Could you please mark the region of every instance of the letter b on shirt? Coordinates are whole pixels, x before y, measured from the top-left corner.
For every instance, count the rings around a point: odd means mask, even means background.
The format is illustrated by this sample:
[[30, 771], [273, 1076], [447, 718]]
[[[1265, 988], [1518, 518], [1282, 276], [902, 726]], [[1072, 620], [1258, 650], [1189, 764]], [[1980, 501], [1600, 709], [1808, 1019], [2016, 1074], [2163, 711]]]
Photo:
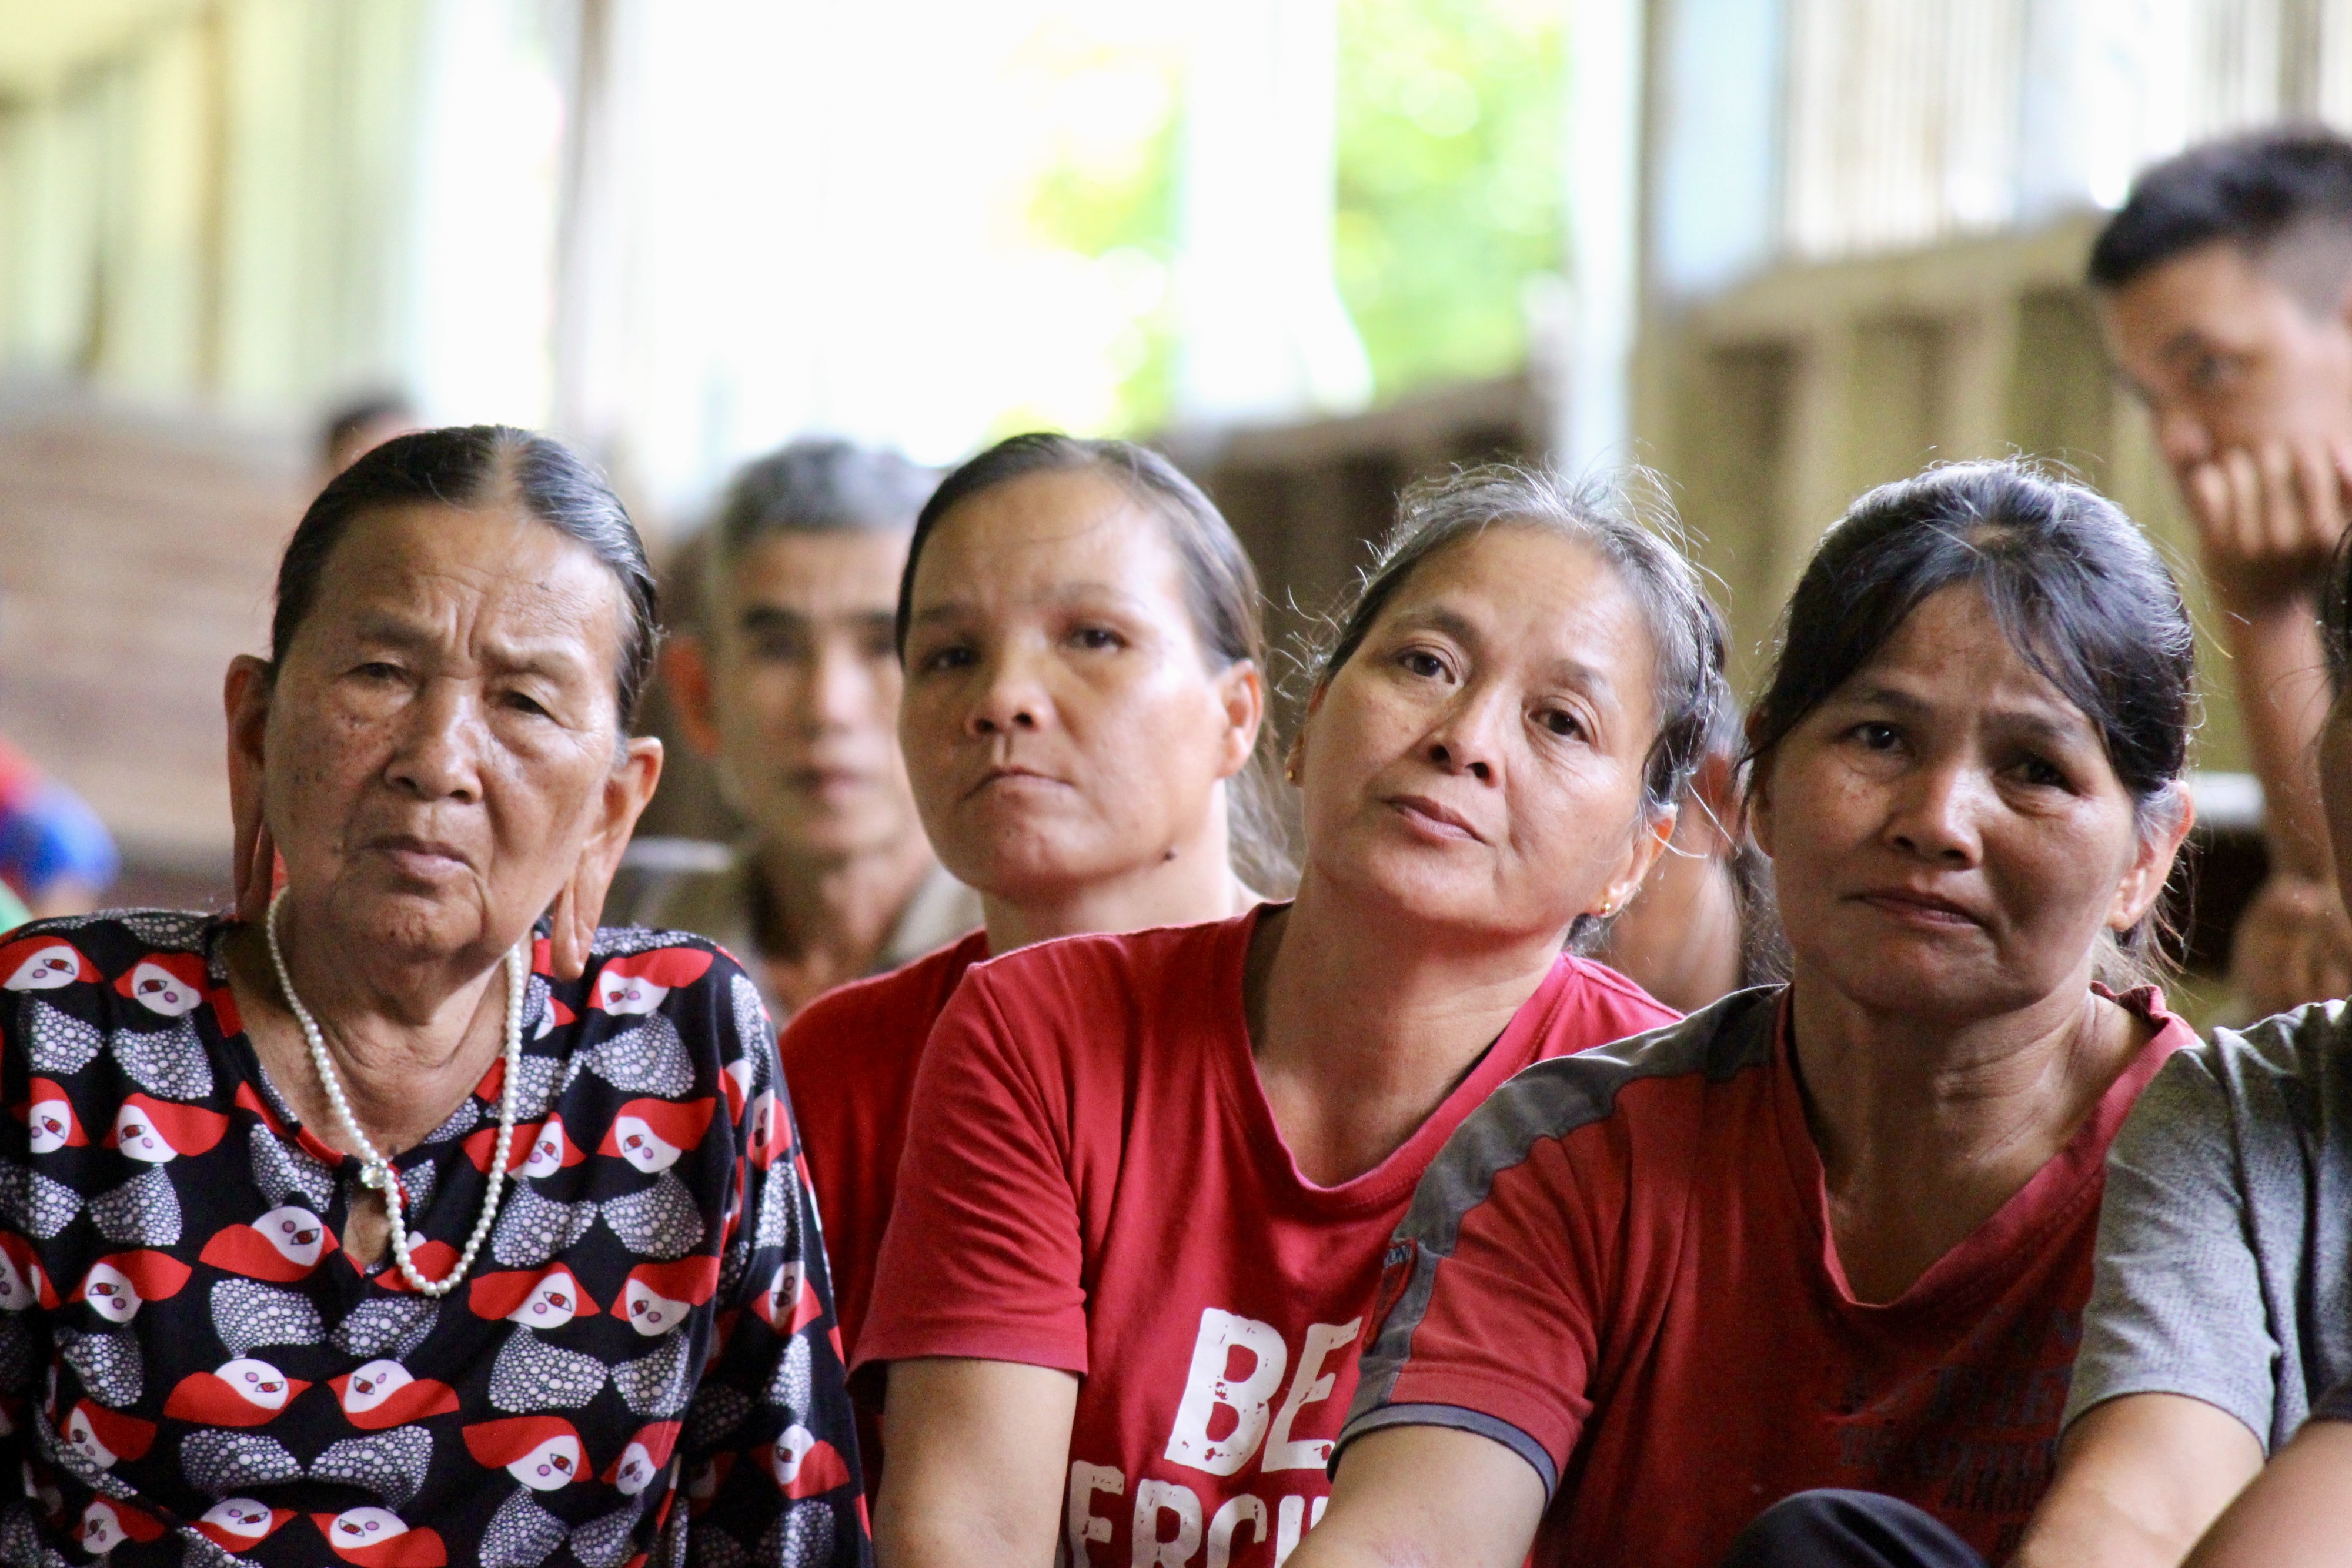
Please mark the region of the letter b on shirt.
[[1212, 1308], [1203, 1311], [1185, 1386], [1165, 1452], [1166, 1459], [1219, 1476], [1232, 1476], [1246, 1464], [1275, 1426], [1264, 1469], [1319, 1468], [1328, 1456], [1329, 1443], [1293, 1441], [1289, 1432], [1303, 1406], [1329, 1397], [1334, 1379], [1321, 1370], [1326, 1355], [1354, 1340], [1361, 1319], [1340, 1325], [1310, 1325], [1293, 1388], [1276, 1416], [1274, 1402], [1288, 1365], [1288, 1353], [1280, 1332], [1271, 1324]]

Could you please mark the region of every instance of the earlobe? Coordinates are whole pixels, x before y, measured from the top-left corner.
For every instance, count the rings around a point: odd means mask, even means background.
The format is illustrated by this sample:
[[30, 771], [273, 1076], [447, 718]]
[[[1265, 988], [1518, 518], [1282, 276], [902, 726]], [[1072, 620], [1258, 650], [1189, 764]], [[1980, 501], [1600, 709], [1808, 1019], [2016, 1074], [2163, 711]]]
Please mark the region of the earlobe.
[[1221, 676], [1222, 700], [1227, 721], [1227, 778], [1246, 767], [1256, 747], [1257, 738], [1265, 718], [1265, 700], [1264, 680], [1254, 661], [1239, 659]]
[[233, 893], [237, 917], [249, 922], [263, 918], [273, 886], [277, 854], [266, 821], [263, 758], [269, 703], [270, 668], [267, 663], [248, 654], [233, 659], [225, 680], [224, 699], [226, 719], [227, 769], [231, 798], [233, 838]]
[[2167, 798], [2147, 803], [2142, 811], [2163, 813], [2160, 822], [2141, 833], [2139, 850], [2133, 865], [2125, 875], [2107, 925], [2117, 932], [2127, 931], [2143, 921], [2159, 902], [2196, 819], [2193, 802], [2184, 788], [2175, 784], [2168, 789]]

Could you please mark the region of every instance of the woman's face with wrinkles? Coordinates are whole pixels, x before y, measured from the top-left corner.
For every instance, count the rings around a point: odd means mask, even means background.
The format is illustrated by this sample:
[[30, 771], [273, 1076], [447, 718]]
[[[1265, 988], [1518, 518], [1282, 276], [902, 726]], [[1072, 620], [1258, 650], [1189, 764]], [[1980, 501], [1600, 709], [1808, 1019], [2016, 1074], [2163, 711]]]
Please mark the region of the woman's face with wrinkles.
[[1257, 678], [1247, 663], [1221, 667], [1195, 635], [1183, 569], [1165, 523], [1112, 479], [1089, 470], [1028, 474], [961, 500], [928, 537], [912, 584], [899, 736], [924, 826], [943, 865], [983, 894], [1016, 904], [1043, 903], [1157, 865], [1212, 832], [1224, 811], [1223, 782], [1246, 764], [1257, 732], [1255, 697], [1236, 704], [1237, 685]]
[[293, 912], [307, 922], [328, 921], [416, 956], [477, 953], [486, 965], [520, 938], [578, 868], [588, 838], [604, 825], [622, 745], [614, 679], [626, 613], [618, 580], [590, 551], [512, 503], [468, 508], [433, 505], [383, 508], [356, 517], [326, 562], [314, 603], [274, 674], [261, 756], [263, 811], [286, 866]]
[[2173, 855], [2169, 832], [2145, 831], [2133, 798], [2114, 771], [2095, 723], [2025, 661], [2004, 634], [1979, 590], [1962, 583], [1925, 599], [1874, 657], [1784, 739], [1766, 765], [1754, 818], [1759, 842], [1773, 859], [1778, 904], [1801, 977], [1810, 974], [1874, 1011], [1933, 1013], [1947, 1024], [2011, 1011], [2089, 981], [2101, 933], [2135, 925], [2160, 893]]
[[1439, 549], [1400, 585], [1355, 651], [1316, 694], [1293, 758], [1302, 791], [1308, 875], [1415, 921], [1509, 938], [1563, 933], [1578, 915], [1622, 904], [1638, 883], [1674, 819], [1653, 820], [1643, 808], [1643, 774], [1657, 729], [1654, 653], [1643, 613], [1614, 567], [1585, 545], [1535, 527], [1503, 524]]

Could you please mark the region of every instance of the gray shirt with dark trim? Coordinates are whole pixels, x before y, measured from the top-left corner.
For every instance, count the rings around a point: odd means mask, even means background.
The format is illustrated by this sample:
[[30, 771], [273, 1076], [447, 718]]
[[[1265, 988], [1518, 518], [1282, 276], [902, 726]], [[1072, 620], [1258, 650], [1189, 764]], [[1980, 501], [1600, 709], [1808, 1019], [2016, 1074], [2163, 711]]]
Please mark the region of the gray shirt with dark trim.
[[2143, 1392], [2190, 1396], [2231, 1414], [2273, 1452], [2301, 1427], [2316, 1398], [2352, 1373], [2352, 1019], [2342, 1002], [2322, 1002], [2277, 1016], [2241, 1031], [2216, 1030], [2211, 1040], [2178, 1053], [2143, 1094], [2110, 1149], [2094, 1283], [2065, 1418], [2073, 1420], [2103, 1401]]

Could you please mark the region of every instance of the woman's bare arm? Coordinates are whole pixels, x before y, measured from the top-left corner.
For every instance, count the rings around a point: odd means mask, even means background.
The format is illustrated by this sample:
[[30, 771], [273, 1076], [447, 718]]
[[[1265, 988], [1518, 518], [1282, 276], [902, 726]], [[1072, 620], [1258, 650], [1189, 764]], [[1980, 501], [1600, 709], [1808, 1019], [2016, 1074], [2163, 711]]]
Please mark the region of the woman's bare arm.
[[2188, 1560], [2188, 1568], [2332, 1568], [2352, 1556], [2352, 1423], [2316, 1419], [2306, 1426], [2225, 1512]]
[[2255, 1436], [2240, 1420], [2210, 1403], [2179, 1395], [2139, 1393], [2097, 1404], [2067, 1429], [2052, 1488], [2030, 1524], [2012, 1568], [2178, 1568], [2200, 1537], [2263, 1467], [2263, 1450]]
[[877, 1568], [1046, 1568], [1055, 1558], [1078, 1380], [1066, 1371], [1022, 1364], [964, 1358], [924, 1358], [891, 1364], [885, 1407], [886, 1462], [874, 1521]]
[[1398, 1427], [1369, 1432], [1349, 1446], [1339, 1469], [1327, 1513], [1302, 1541], [1286, 1568], [1517, 1568], [1526, 1560], [1547, 1502], [1542, 1480], [1528, 1462], [1500, 1442], [1451, 1427]]

